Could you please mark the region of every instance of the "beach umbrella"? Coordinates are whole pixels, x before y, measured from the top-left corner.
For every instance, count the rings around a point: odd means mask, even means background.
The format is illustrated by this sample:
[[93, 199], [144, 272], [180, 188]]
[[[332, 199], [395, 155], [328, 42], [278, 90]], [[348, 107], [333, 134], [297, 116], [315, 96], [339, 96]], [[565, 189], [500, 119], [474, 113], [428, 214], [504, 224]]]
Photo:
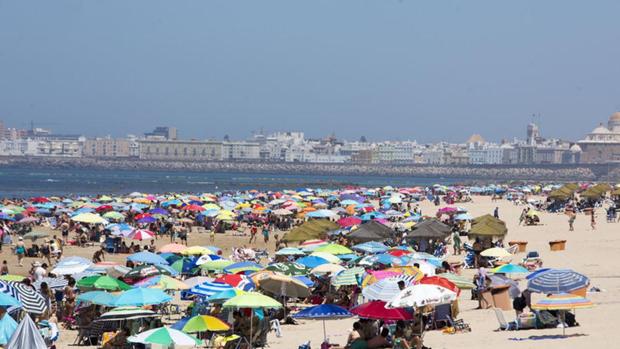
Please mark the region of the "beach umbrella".
[[189, 333], [204, 332], [208, 331], [213, 332], [226, 331], [230, 329], [230, 326], [218, 318], [213, 316], [205, 315], [198, 315], [189, 319], [185, 324], [182, 329], [183, 332]]
[[129, 225], [125, 223], [114, 223], [106, 226], [105, 228], [110, 231], [112, 235], [117, 236], [122, 236], [126, 237], [130, 235], [134, 230], [134, 228]]
[[22, 304], [22, 309], [29, 313], [36, 314], [43, 314], [47, 308], [47, 303], [40, 293], [30, 286], [16, 282], [4, 281], [0, 281], [0, 292], [18, 300]]
[[253, 272], [258, 271], [263, 269], [264, 267], [259, 264], [253, 262], [245, 261], [243, 262], [239, 262], [229, 265], [223, 269], [225, 273], [230, 273], [234, 274], [244, 272]]
[[481, 252], [480, 255], [486, 257], [499, 258], [503, 258], [511, 256], [511, 255], [506, 249], [499, 247], [495, 247], [493, 248], [487, 249]]
[[210, 281], [197, 285], [193, 286], [189, 291], [189, 293], [197, 295], [204, 297], [209, 297], [220, 292], [232, 289], [233, 287], [227, 284], [222, 283], [218, 283]]
[[155, 344], [167, 348], [181, 346], [190, 346], [194, 347], [202, 344], [202, 340], [183, 332], [166, 327], [159, 327], [127, 338], [127, 342], [147, 344]]
[[351, 313], [352, 313], [362, 318], [377, 320], [392, 321], [396, 321], [400, 320], [409, 321], [413, 319], [413, 313], [403, 308], [398, 308], [386, 309], [386, 302], [377, 300], [378, 301], [371, 301], [357, 306], [351, 309]]
[[[40, 333], [40, 331], [33, 321], [30, 316], [24, 316], [19, 325], [15, 327], [15, 328], [7, 343], [3, 337], [2, 344], [6, 344], [5, 349], [20, 349], [24, 348], [33, 349], [47, 349], [48, 347]], [[4, 318], [11, 318], [7, 314]], [[12, 319], [3, 320], [3, 322], [7, 320], [13, 322]], [[3, 333], [4, 337], [7, 334]]]
[[14, 281], [19, 282], [23, 281], [25, 277], [21, 275], [17, 275], [8, 274], [0, 276], [0, 280], [5, 281]]
[[108, 221], [99, 215], [94, 213], [81, 213], [70, 218], [73, 219], [71, 220], [78, 222], [90, 224], [108, 224]]
[[112, 294], [105, 291], [91, 291], [89, 292], [82, 293], [77, 296], [77, 301], [87, 302], [99, 305], [109, 306], [113, 306], [115, 299], [116, 301], [116, 296]]
[[61, 259], [56, 265], [54, 269], [52, 269], [51, 273], [57, 275], [70, 275], [79, 273], [83, 272], [87, 269], [92, 265], [91, 261], [85, 258], [81, 257], [74, 256]]
[[247, 292], [236, 288], [231, 288], [214, 294], [208, 297], [207, 299], [209, 303], [222, 303], [229, 299]]
[[392, 265], [404, 265], [405, 263], [404, 259], [392, 255], [387, 253], [382, 253], [380, 254], [370, 255], [363, 258], [356, 263], [359, 265], [364, 265], [371, 266], [377, 264], [381, 264], [389, 266]]
[[[566, 309], [567, 310], [591, 308], [595, 305], [592, 302], [585, 298], [569, 293], [558, 293], [549, 295], [543, 299], [533, 304], [532, 305], [532, 309], [553, 311], [555, 310], [559, 311], [563, 322]], [[565, 330], [566, 326], [563, 323], [563, 335], [565, 335]]]
[[410, 286], [401, 291], [387, 303], [386, 308], [395, 308], [412, 307], [416, 308], [435, 305], [451, 303], [453, 301], [458, 297], [456, 293], [441, 286], [424, 284], [415, 284], [417, 285]]
[[213, 280], [213, 282], [219, 283], [223, 283], [243, 290], [248, 291], [255, 288], [255, 286], [251, 278], [245, 275], [235, 274], [225, 274]]
[[176, 279], [166, 275], [156, 275], [140, 281], [134, 284], [133, 286], [140, 287], [148, 287], [161, 289], [166, 290], [183, 290], [191, 288], [187, 284], [182, 281]]
[[264, 290], [278, 296], [293, 298], [304, 298], [310, 296], [309, 288], [302, 282], [289, 276], [281, 275], [267, 275], [266, 277], [261, 279], [259, 287]]
[[346, 309], [337, 305], [333, 304], [321, 304], [304, 309], [293, 316], [293, 318], [302, 319], [308, 319], [323, 320], [324, 342], [327, 341], [326, 328], [325, 321], [330, 320], [348, 318], [354, 315]]
[[385, 245], [383, 243], [375, 241], [369, 241], [367, 242], [361, 243], [353, 246], [352, 248], [353, 250], [362, 252], [367, 253], [381, 253], [386, 252], [389, 248]]
[[126, 217], [122, 214], [118, 212], [114, 211], [110, 211], [103, 214], [102, 217], [106, 219], [109, 219], [118, 221], [126, 219], [124, 218]]
[[316, 267], [311, 270], [312, 275], [313, 274], [325, 274], [327, 273], [336, 274], [346, 269], [343, 266], [335, 264], [327, 263], [328, 264], [323, 264]]
[[104, 313], [98, 317], [95, 321], [115, 321], [132, 320], [159, 316], [158, 314], [150, 310], [148, 310], [138, 307], [129, 306], [127, 307], [118, 307]]
[[179, 244], [173, 243], [169, 244], [167, 244], [161, 247], [159, 250], [162, 253], [180, 253], [188, 248], [187, 247], [187, 246]]
[[435, 285], [443, 287], [457, 294], [457, 296], [460, 295], [460, 291], [461, 291], [455, 284], [447, 279], [440, 276], [425, 276], [425, 277], [419, 280], [418, 283], [420, 284]]
[[190, 287], [190, 288], [197, 285], [210, 281], [213, 281], [213, 278], [208, 277], [204, 276], [197, 276], [193, 277], [183, 280], [183, 283]]
[[309, 268], [314, 268], [320, 265], [325, 264], [329, 264], [329, 261], [323, 258], [316, 256], [307, 256], [296, 260], [295, 262], [298, 264], [303, 265]]
[[124, 306], [135, 306], [154, 305], [163, 303], [171, 301], [173, 299], [168, 295], [159, 289], [143, 288], [134, 288], [127, 291], [120, 293], [116, 298], [113, 303], [115, 307]]
[[365, 269], [361, 267], [352, 267], [354, 268], [347, 269], [331, 277], [331, 284], [336, 287], [342, 286], [353, 285], [359, 285], [359, 280], [364, 273], [365, 273]]
[[[0, 319], [0, 346], [4, 346], [11, 340], [13, 340], [13, 336], [17, 329], [18, 325], [16, 321], [12, 317], [7, 314]], [[23, 347], [17, 347], [13, 346], [13, 349], [20, 349]]]
[[107, 276], [100, 276], [91, 276], [83, 278], [76, 283], [76, 286], [81, 289], [89, 290], [94, 289], [94, 290], [119, 291], [128, 290], [132, 288], [131, 286], [117, 279]]
[[525, 274], [530, 272], [525, 268], [519, 265], [511, 264], [505, 264], [500, 266], [499, 266], [491, 270], [491, 273], [502, 274]]
[[380, 280], [373, 284], [363, 288], [362, 293], [363, 297], [367, 300], [379, 300], [388, 302], [398, 295], [401, 291], [398, 285], [399, 281], [405, 281], [405, 286], [413, 284], [411, 280], [407, 281], [396, 277], [390, 277], [385, 279]]
[[236, 296], [230, 299], [223, 304], [223, 308], [253, 308], [251, 309], [260, 308], [281, 308], [282, 304], [270, 297], [264, 295], [257, 292], [246, 292], [246, 293]]
[[[339, 257], [334, 255], [330, 253], [314, 251], [309, 255], [322, 258], [326, 260], [330, 263], [338, 264], [342, 261]], [[341, 255], [339, 256], [344, 256], [342, 255]]]
[[166, 275], [171, 275], [173, 276], [178, 274], [177, 272], [169, 267], [161, 265], [143, 265], [132, 268], [128, 273], [124, 275], [124, 278], [131, 279], [139, 279], [146, 278], [152, 276], [161, 274]]
[[282, 274], [291, 276], [306, 275], [310, 273], [311, 269], [304, 265], [297, 263], [288, 262], [284, 263], [277, 263], [269, 265], [264, 270], [274, 271]]
[[30, 232], [24, 235], [23, 236], [24, 239], [28, 239], [33, 241], [33, 242], [40, 238], [48, 237], [49, 235], [48, 233], [42, 232], [38, 232], [34, 231], [36, 232]]
[[182, 274], [193, 274], [196, 268], [198, 267], [196, 261], [197, 263], [197, 258], [192, 256], [193, 257], [184, 257], [177, 260], [172, 263], [170, 267], [176, 271]]
[[552, 269], [539, 273], [528, 280], [528, 289], [534, 292], [549, 294], [570, 293], [588, 286], [589, 285], [589, 281], [588, 277], [574, 271], [567, 269]]
[[219, 259], [221, 260], [214, 260], [208, 261], [204, 263], [199, 266], [201, 270], [202, 269], [212, 271], [224, 271], [225, 268], [231, 265], [235, 264], [235, 262], [229, 260], [223, 259]]
[[0, 293], [0, 306], [8, 308], [9, 307], [21, 307], [22, 305], [16, 298], [6, 293]]
[[324, 252], [329, 253], [334, 255], [355, 253], [353, 251], [346, 247], [342, 245], [336, 244], [328, 244], [326, 245], [317, 247], [314, 251], [315, 252]]
[[132, 232], [129, 236], [131, 239], [141, 241], [152, 239], [155, 237], [155, 233], [145, 229], [137, 229]]
[[305, 253], [301, 250], [297, 248], [291, 247], [287, 247], [279, 250], [274, 254], [279, 255], [289, 255], [293, 256], [300, 255], [305, 255]]
[[164, 265], [168, 265], [168, 262], [161, 256], [157, 254], [151, 252], [145, 251], [135, 253], [127, 257], [127, 259], [133, 262], [138, 263], [155, 264]]
[[219, 260], [223, 258], [221, 257], [216, 255], [210, 254], [206, 254], [208, 255], [194, 256], [197, 257], [195, 264], [198, 266], [199, 266], [206, 263], [207, 262], [215, 260]]
[[464, 289], [473, 289], [476, 287], [475, 286], [471, 280], [466, 278], [462, 276], [451, 273], [443, 273], [438, 275], [440, 276], [447, 279], [456, 285], [459, 289], [463, 290]]

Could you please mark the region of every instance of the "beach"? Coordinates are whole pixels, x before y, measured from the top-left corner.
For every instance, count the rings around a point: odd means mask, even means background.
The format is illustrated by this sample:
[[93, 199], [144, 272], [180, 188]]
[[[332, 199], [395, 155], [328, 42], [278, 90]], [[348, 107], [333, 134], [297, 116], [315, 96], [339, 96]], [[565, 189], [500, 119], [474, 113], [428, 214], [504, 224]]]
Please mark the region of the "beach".
[[[504, 241], [523, 240], [528, 241], [528, 250], [539, 251], [546, 267], [572, 269], [588, 276], [592, 286], [599, 288], [602, 292], [587, 293], [587, 297], [596, 304], [595, 308], [577, 311], [577, 319], [581, 326], [567, 329], [568, 338], [559, 339], [554, 337], [562, 333], [561, 329], [555, 329], [497, 332], [498, 324], [493, 310], [475, 310], [479, 302], [470, 300], [470, 291], [463, 291], [459, 299], [460, 317], [473, 328], [471, 333], [445, 334], [440, 331], [431, 331], [424, 334], [425, 345], [434, 348], [577, 348], [587, 346], [611, 349], [620, 338], [614, 316], [620, 311], [620, 272], [616, 263], [620, 250], [620, 223], [605, 223], [604, 212], [599, 208], [597, 230], [591, 231], [589, 217], [580, 214], [576, 219], [574, 232], [568, 232], [567, 216], [561, 213], [554, 214], [545, 212], [541, 214], [541, 224], [536, 226], [518, 226], [518, 219], [522, 207], [505, 200], [492, 202], [489, 196], [473, 196], [473, 202], [459, 204], [475, 216], [491, 213], [498, 206], [500, 218], [506, 222], [509, 231]], [[268, 337], [270, 347], [274, 349], [285, 349], [296, 348], [308, 339], [317, 348], [322, 340], [322, 321], [301, 320], [298, 325], [282, 325], [282, 337], [278, 338], [271, 332]], [[355, 319], [327, 321], [327, 333], [331, 342], [343, 345]], [[223, 249], [223, 256], [229, 256], [231, 248], [248, 243], [248, 237], [233, 236], [230, 231], [225, 234], [217, 234], [215, 244]], [[30, 265], [35, 259], [26, 257], [24, 267], [18, 267], [15, 255], [5, 245], [0, 258], [8, 261], [11, 274], [27, 275]], [[90, 259], [97, 247], [84, 247], [66, 246], [64, 256], [81, 256]], [[195, 229], [189, 236], [188, 245], [210, 245], [208, 234]], [[57, 348], [69, 348], [78, 334], [74, 331], [62, 330]], [[566, 251], [550, 251], [548, 242], [559, 239], [567, 240]], [[125, 263], [126, 254], [105, 254], [105, 260]], [[420, 205], [422, 212], [434, 213], [437, 208], [428, 201], [423, 201]], [[266, 248], [273, 254], [274, 250], [273, 242], [265, 245], [260, 239], [253, 247]], [[155, 241], [158, 247], [171, 242], [165, 237]], [[507, 321], [514, 320], [514, 312], [504, 312]], [[474, 270], [469, 269], [462, 272], [468, 278], [474, 276]], [[520, 253], [512, 257], [512, 262], [518, 262], [524, 254]], [[49, 233], [59, 235], [59, 231]]]

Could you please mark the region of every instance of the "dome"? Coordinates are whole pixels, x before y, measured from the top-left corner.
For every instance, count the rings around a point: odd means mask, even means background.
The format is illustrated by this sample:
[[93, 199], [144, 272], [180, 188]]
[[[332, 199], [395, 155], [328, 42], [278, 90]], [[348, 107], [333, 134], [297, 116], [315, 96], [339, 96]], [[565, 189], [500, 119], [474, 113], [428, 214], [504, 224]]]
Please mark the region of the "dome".
[[485, 143], [485, 141], [482, 137], [482, 136], [478, 134], [474, 134], [468, 139], [467, 143]]
[[577, 144], [575, 144], [571, 146], [569, 150], [573, 153], [581, 153], [582, 151], [581, 147]]
[[620, 122], [620, 112], [615, 112], [609, 117], [609, 121], [612, 122]]
[[611, 133], [608, 129], [601, 124], [599, 126], [594, 129], [591, 133], [592, 134], [607, 134]]

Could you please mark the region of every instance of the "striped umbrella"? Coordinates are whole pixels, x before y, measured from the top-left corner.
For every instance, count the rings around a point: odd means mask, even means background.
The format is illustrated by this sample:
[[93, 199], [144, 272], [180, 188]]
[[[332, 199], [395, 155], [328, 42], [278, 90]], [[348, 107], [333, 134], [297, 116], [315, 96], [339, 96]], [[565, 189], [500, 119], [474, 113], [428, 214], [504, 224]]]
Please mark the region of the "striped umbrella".
[[205, 283], [197, 285], [191, 288], [189, 292], [193, 294], [205, 297], [209, 297], [217, 293], [234, 288], [227, 284], [211, 282], [205, 282]]
[[132, 232], [129, 236], [134, 240], [142, 241], [151, 239], [155, 237], [154, 233], [148, 230], [143, 229], [139, 229]]
[[[401, 291], [398, 285], [398, 281], [405, 281], [405, 286], [408, 287], [407, 281], [397, 277], [393, 277], [389, 278], [383, 279], [373, 284], [362, 289], [362, 294], [366, 300], [380, 300], [388, 302], [398, 295]], [[411, 280], [409, 284], [412, 284]]]
[[295, 318], [304, 319], [316, 319], [323, 320], [324, 340], [325, 342], [327, 338], [326, 331], [325, 320], [338, 319], [348, 318], [354, 315], [346, 309], [334, 304], [322, 304], [316, 306], [310, 307], [303, 310], [292, 316]]
[[528, 289], [534, 292], [549, 294], [569, 293], [585, 287], [590, 284], [588, 277], [574, 271], [567, 269], [550, 269], [550, 270], [537, 274], [528, 281]]
[[[565, 310], [590, 308], [594, 306], [592, 302], [585, 298], [573, 294], [565, 293], [561, 293], [557, 294], [552, 294], [532, 305], [532, 309], [543, 310], [558, 310], [562, 319], [564, 323]], [[563, 330], [563, 335], [565, 335], [565, 330], [566, 326], [562, 326]]]
[[24, 284], [14, 282], [0, 281], [0, 291], [9, 295], [21, 302], [25, 311], [34, 314], [42, 314], [47, 308], [46, 302], [42, 295], [33, 288]]
[[359, 281], [358, 280], [365, 272], [364, 268], [360, 267], [353, 267], [342, 272], [332, 277], [331, 281], [332, 285], [337, 287], [339, 286], [354, 285], [358, 285]]
[[119, 307], [111, 310], [103, 314], [94, 321], [113, 321], [128, 320], [144, 318], [149, 317], [155, 317], [160, 316], [152, 311], [137, 307]]
[[194, 347], [202, 344], [201, 340], [193, 336], [187, 334], [180, 331], [165, 327], [161, 327], [150, 330], [141, 333], [127, 338], [128, 342], [148, 344], [157, 344], [163, 347], [190, 346]]
[[288, 263], [278, 263], [272, 264], [266, 267], [265, 270], [273, 271], [278, 272], [285, 275], [294, 276], [305, 275], [309, 274], [311, 269], [302, 264], [296, 263], [286, 262]]
[[264, 267], [258, 264], [253, 262], [249, 262], [245, 261], [246, 262], [240, 262], [232, 264], [224, 268], [225, 273], [230, 273], [234, 274], [242, 272], [246, 272], [248, 271], [253, 272], [258, 271], [263, 269]]

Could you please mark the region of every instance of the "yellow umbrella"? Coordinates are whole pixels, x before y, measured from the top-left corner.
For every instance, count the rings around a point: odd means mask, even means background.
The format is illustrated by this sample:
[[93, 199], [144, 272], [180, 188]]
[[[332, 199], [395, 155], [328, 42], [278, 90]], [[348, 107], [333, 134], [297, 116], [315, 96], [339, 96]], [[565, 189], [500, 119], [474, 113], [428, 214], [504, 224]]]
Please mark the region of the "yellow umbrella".
[[98, 214], [90, 213], [83, 213], [75, 216], [71, 218], [73, 220], [77, 222], [92, 224], [106, 224], [109, 222]]
[[181, 250], [181, 254], [186, 255], [203, 255], [212, 254], [211, 250], [201, 246], [191, 246], [182, 251]]
[[181, 281], [166, 275], [161, 275], [159, 281], [151, 288], [156, 288], [166, 290], [185, 290], [190, 288], [188, 285]]
[[494, 247], [483, 251], [481, 253], [482, 256], [487, 257], [499, 258], [503, 258], [511, 256], [511, 255], [506, 249], [498, 247]]

